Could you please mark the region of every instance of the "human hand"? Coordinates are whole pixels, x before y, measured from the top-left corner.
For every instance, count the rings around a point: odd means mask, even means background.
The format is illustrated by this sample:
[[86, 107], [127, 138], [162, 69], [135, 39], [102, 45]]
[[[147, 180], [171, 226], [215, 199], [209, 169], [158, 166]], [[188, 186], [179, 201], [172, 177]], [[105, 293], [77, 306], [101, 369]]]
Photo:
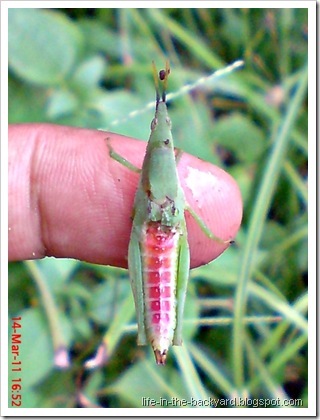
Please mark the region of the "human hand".
[[[139, 176], [110, 158], [105, 138], [110, 138], [113, 149], [136, 166], [141, 167], [145, 151], [146, 143], [116, 134], [93, 130], [46, 124], [18, 124], [9, 126], [9, 260], [39, 259], [45, 256], [72, 258], [100, 264], [127, 267], [127, 252], [131, 227], [131, 213]], [[190, 155], [183, 153], [178, 165], [178, 171], [187, 201], [190, 205], [205, 222], [215, 235], [224, 239], [234, 239], [240, 225], [242, 214], [242, 201], [238, 187], [233, 178], [221, 169]], [[191, 268], [210, 262], [222, 253], [226, 246], [212, 240], [205, 235], [191, 216], [186, 212], [187, 225], [191, 256]]]

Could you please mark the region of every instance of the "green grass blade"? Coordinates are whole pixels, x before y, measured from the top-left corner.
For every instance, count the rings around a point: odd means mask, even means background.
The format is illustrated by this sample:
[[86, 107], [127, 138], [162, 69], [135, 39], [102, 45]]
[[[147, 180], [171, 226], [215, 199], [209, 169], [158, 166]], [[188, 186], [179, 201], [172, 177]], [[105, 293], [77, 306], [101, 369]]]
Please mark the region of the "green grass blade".
[[308, 69], [306, 65], [302, 74], [296, 90], [290, 102], [282, 124], [280, 128], [269, 157], [256, 201], [256, 205], [253, 211], [252, 217], [249, 224], [247, 241], [243, 251], [242, 265], [241, 265], [235, 297], [235, 319], [233, 331], [233, 353], [234, 375], [235, 383], [238, 389], [242, 389], [244, 382], [244, 350], [243, 345], [244, 315], [246, 311], [248, 284], [251, 279], [255, 256], [262, 233], [267, 214], [283, 165], [283, 160], [286, 150], [291, 138], [290, 134], [299, 113], [302, 102], [305, 98], [307, 88], [308, 74]]

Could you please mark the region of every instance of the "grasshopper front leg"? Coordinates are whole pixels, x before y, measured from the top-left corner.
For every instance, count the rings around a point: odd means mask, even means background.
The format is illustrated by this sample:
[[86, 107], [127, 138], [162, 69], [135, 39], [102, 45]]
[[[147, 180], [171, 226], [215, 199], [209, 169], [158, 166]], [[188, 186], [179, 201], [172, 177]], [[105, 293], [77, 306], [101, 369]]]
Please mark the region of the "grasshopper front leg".
[[109, 152], [109, 156], [116, 161], [129, 169], [136, 173], [141, 173], [141, 169], [137, 167], [130, 162], [122, 156], [114, 151], [110, 143], [110, 139], [109, 137], [105, 139]]

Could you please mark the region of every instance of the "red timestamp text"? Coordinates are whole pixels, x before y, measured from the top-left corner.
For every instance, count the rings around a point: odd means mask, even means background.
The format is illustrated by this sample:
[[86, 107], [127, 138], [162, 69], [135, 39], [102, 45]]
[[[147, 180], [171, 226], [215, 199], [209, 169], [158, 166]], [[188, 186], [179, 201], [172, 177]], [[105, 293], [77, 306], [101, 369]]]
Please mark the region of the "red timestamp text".
[[12, 375], [10, 388], [11, 398], [11, 406], [16, 407], [20, 407], [22, 404], [22, 376], [21, 378], [22, 365], [20, 352], [20, 348], [22, 340], [21, 327], [22, 329], [21, 317], [15, 317], [11, 318], [11, 327], [11, 367]]

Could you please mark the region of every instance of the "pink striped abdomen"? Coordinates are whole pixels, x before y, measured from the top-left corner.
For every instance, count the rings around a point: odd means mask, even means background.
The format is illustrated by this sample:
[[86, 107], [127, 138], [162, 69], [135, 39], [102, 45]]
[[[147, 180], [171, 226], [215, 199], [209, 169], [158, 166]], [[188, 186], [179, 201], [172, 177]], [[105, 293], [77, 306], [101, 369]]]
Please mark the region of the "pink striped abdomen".
[[180, 235], [176, 228], [163, 226], [156, 222], [149, 222], [145, 227], [144, 233], [141, 244], [141, 250], [142, 256], [145, 311], [145, 323], [147, 335], [152, 345], [156, 358], [158, 364], [164, 364], [168, 348], [172, 343], [173, 336], [176, 325], [176, 292], [179, 238]]

